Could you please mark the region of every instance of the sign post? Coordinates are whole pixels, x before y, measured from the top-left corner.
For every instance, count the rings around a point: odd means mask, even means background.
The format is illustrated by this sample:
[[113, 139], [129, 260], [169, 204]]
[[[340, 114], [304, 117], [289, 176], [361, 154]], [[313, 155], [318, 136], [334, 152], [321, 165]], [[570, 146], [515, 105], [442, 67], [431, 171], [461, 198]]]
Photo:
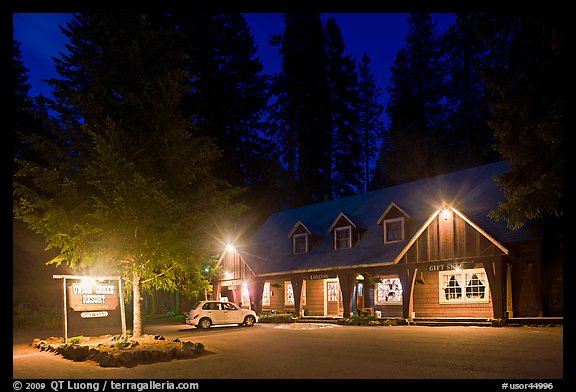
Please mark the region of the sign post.
[[[118, 305], [120, 305], [122, 336], [126, 337], [126, 322], [122, 288], [122, 278], [119, 276], [103, 276], [97, 277], [70, 275], [53, 275], [53, 279], [63, 279], [64, 333], [64, 342], [67, 343], [68, 339], [68, 306], [72, 307], [76, 311], [81, 311], [81, 318], [108, 317], [108, 310], [115, 310]], [[118, 280], [118, 294], [114, 285], [104, 284], [101, 282]], [[67, 279], [80, 281], [67, 288]]]

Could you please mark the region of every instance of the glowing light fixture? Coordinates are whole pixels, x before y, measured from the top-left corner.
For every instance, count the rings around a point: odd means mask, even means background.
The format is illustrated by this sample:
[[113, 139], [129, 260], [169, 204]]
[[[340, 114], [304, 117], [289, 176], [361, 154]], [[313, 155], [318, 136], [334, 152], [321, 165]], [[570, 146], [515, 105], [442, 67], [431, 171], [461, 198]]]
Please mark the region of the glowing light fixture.
[[451, 214], [450, 210], [447, 208], [443, 208], [441, 212], [441, 216], [444, 220], [448, 220], [450, 218]]
[[229, 243], [227, 244], [226, 245], [226, 251], [229, 252], [235, 252], [236, 250], [234, 245]]

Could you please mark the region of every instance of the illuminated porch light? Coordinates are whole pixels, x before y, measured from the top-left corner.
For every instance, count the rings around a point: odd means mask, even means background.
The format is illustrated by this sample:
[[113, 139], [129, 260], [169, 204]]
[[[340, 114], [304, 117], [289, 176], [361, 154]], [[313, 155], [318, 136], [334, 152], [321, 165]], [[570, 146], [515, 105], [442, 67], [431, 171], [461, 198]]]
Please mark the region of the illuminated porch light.
[[442, 219], [447, 220], [450, 218], [451, 214], [450, 210], [447, 208], [443, 208], [441, 212], [441, 215]]
[[234, 245], [230, 243], [228, 243], [225, 248], [227, 252], [235, 252], [236, 250]]

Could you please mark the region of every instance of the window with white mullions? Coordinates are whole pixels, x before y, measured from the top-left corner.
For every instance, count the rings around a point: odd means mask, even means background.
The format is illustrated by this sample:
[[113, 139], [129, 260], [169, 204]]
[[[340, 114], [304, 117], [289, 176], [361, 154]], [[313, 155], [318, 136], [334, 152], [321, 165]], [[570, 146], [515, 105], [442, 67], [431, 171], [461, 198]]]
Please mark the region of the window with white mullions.
[[386, 243], [400, 241], [404, 240], [404, 218], [397, 218], [393, 219], [385, 220], [383, 225], [384, 233], [384, 242]]
[[445, 276], [444, 280], [448, 279], [444, 289], [445, 295], [445, 299], [447, 300], [462, 299], [462, 289], [460, 285], [457, 280], [455, 274], [450, 276]]
[[335, 245], [335, 249], [344, 249], [351, 248], [352, 241], [351, 232], [351, 227], [344, 227], [340, 228], [336, 228], [334, 231]]
[[482, 267], [477, 269], [473, 269], [458, 271], [439, 271], [439, 302], [444, 304], [449, 303], [489, 303], [489, 287], [485, 271]]
[[308, 251], [308, 236], [305, 232], [304, 234], [298, 234], [293, 236], [293, 253], [296, 254], [307, 253]]

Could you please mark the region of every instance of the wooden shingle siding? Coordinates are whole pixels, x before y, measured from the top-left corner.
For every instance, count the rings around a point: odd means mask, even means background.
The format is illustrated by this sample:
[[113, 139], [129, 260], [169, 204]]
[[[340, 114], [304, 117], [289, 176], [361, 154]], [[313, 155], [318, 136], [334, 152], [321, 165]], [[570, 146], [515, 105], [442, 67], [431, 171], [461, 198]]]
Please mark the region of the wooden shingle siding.
[[308, 315], [313, 316], [324, 316], [324, 280], [307, 280], [306, 283], [306, 297], [307, 304], [305, 307], [308, 311]]
[[426, 284], [418, 284], [414, 286], [414, 310], [417, 318], [424, 317], [441, 317], [445, 318], [456, 317], [468, 317], [489, 318], [493, 317], [492, 297], [489, 303], [457, 304], [439, 304], [439, 291], [438, 287], [439, 281], [439, 276], [438, 272], [423, 272], [423, 277]]

